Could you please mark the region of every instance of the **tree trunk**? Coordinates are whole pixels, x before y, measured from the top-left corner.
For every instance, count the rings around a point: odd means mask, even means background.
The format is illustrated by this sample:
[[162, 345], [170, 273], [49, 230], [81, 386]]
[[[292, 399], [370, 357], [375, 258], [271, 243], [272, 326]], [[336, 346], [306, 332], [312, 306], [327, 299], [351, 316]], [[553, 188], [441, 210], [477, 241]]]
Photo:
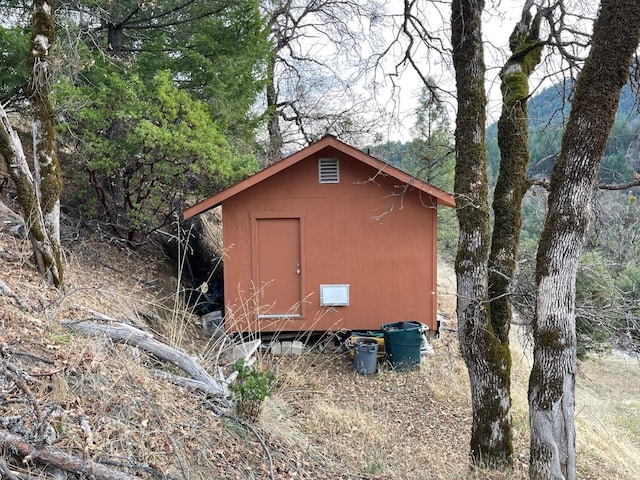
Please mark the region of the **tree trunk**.
[[591, 216], [591, 202], [598, 175], [599, 163], [604, 152], [608, 135], [614, 122], [621, 89], [628, 79], [632, 55], [640, 42], [640, 2], [624, 0], [602, 0], [599, 16], [595, 23], [591, 49], [586, 63], [577, 81], [575, 94], [559, 157], [552, 173], [547, 215], [538, 250], [536, 272], [537, 293], [534, 326], [534, 361], [529, 384], [529, 398], [531, 433], [530, 479], [576, 479], [576, 460], [574, 415], [576, 360], [575, 309], [575, 281], [579, 257]]
[[502, 110], [498, 125], [498, 143], [500, 151], [500, 170], [494, 192], [493, 208], [495, 221], [493, 229], [489, 262], [489, 296], [491, 300], [491, 321], [496, 335], [505, 346], [509, 344], [509, 332], [512, 316], [511, 290], [516, 268], [516, 262], [522, 219], [521, 207], [523, 197], [530, 185], [526, 175], [530, 157], [528, 147], [528, 108], [529, 88], [528, 79], [541, 59], [543, 45], [539, 38], [539, 30], [541, 19], [539, 14], [532, 19], [530, 12], [533, 0], [528, 0], [523, 10], [521, 19], [516, 26], [510, 38], [511, 57], [507, 61], [501, 71]]
[[[63, 282], [63, 270], [60, 241], [60, 193], [62, 188], [61, 173], [56, 151], [54, 121], [55, 115], [50, 99], [51, 77], [49, 53], [55, 39], [53, 11], [53, 0], [35, 0], [32, 27], [31, 49], [29, 57], [30, 75], [27, 92], [33, 113], [32, 127], [34, 154], [34, 169], [37, 194], [44, 221], [44, 232], [50, 246], [53, 259], [43, 255], [40, 270], [44, 268], [51, 283], [60, 287]], [[35, 248], [37, 257], [40, 249]]]
[[49, 97], [51, 86], [51, 78], [49, 54], [54, 38], [53, 3], [49, 0], [35, 0], [32, 26], [31, 49], [29, 54], [30, 74], [28, 84], [28, 95], [33, 113], [32, 123], [34, 154], [34, 175], [31, 174], [20, 139], [12, 128], [5, 112], [0, 105], [0, 152], [4, 158], [18, 194], [18, 200], [22, 208], [38, 269], [54, 286], [61, 287], [63, 283], [63, 264], [61, 256], [59, 223], [60, 219], [60, 209], [61, 173], [56, 153], [53, 110]]
[[[17, 190], [17, 197], [22, 209], [25, 222], [34, 251], [34, 255], [39, 272], [45, 276], [54, 286], [61, 286], [63, 282], [63, 265], [60, 255], [59, 239], [50, 237], [45, 227], [45, 222], [36, 187], [37, 183], [31, 172], [18, 135], [11, 126], [5, 111], [0, 104], [0, 153], [4, 158], [8, 170]], [[57, 241], [56, 247], [51, 243]]]
[[124, 35], [124, 26], [122, 22], [122, 14], [119, 9], [121, 7], [115, 3], [110, 18], [106, 23], [107, 29], [107, 51], [116, 58], [122, 58], [122, 50]]
[[275, 58], [271, 57], [268, 61], [267, 84], [266, 88], [267, 114], [267, 122], [269, 138], [268, 150], [266, 158], [266, 166], [273, 164], [282, 159], [283, 153], [283, 139], [280, 124], [280, 118], [277, 103], [278, 99], [277, 86], [275, 83]]
[[495, 334], [491, 323], [488, 299], [488, 266], [490, 227], [485, 143], [486, 99], [484, 84], [485, 69], [481, 31], [481, 17], [484, 6], [483, 0], [460, 0], [452, 3], [452, 41], [458, 100], [458, 107], [455, 140], [456, 155], [455, 186], [459, 227], [459, 245], [456, 259], [458, 331], [461, 351], [469, 372], [473, 413], [470, 458], [472, 464], [500, 468], [511, 465], [512, 445], [510, 430], [509, 351]]
[[[509, 332], [512, 319], [511, 289], [515, 272], [517, 251], [520, 236], [522, 199], [529, 185], [526, 176], [529, 161], [528, 142], [528, 121], [527, 102], [529, 93], [528, 78], [540, 60], [542, 45], [538, 39], [539, 34], [540, 16], [532, 20], [530, 10], [532, 1], [528, 1], [523, 10], [522, 18], [515, 27], [510, 39], [511, 55], [501, 71], [503, 107], [501, 117], [498, 123], [498, 142], [501, 156], [500, 169], [493, 200], [494, 222], [488, 266], [489, 324], [488, 332], [493, 332], [493, 337], [488, 344], [489, 350], [480, 353], [488, 357], [487, 363], [495, 369], [492, 373], [497, 395], [487, 419], [493, 427], [490, 433], [497, 432], [495, 444], [485, 446], [495, 455], [489, 462], [492, 466], [504, 467], [512, 465], [513, 449], [513, 436], [510, 413], [511, 405], [510, 387], [511, 357], [509, 346]], [[481, 454], [482, 459], [486, 457], [486, 453]]]

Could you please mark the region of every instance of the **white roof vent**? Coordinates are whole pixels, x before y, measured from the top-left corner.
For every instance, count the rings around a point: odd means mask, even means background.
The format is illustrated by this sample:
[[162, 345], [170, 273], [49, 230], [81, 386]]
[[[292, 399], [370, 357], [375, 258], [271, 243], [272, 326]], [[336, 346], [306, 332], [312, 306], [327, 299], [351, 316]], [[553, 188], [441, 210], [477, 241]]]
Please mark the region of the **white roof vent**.
[[320, 158], [318, 163], [319, 169], [319, 183], [339, 183], [339, 160], [336, 158]]

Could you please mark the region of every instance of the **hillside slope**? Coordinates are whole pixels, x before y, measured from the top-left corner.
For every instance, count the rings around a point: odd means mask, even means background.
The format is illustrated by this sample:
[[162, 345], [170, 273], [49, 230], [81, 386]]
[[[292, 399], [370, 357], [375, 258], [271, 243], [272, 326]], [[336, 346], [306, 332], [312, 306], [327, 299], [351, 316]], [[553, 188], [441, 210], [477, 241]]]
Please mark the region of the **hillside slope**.
[[[0, 377], [0, 426], [3, 435], [17, 435], [49, 452], [52, 458], [64, 458], [60, 451], [88, 464], [90, 460], [134, 478], [232, 479], [269, 478], [269, 462], [265, 452], [269, 451], [278, 478], [346, 478], [341, 469], [333, 469], [320, 458], [314, 458], [295, 445], [284, 444], [270, 434], [255, 435], [229, 417], [220, 416], [223, 411], [214, 399], [154, 377], [151, 372], [158, 369], [173, 372], [174, 368], [133, 347], [116, 344], [107, 339], [86, 338], [73, 333], [60, 322], [95, 318], [102, 314], [143, 328], [165, 343], [179, 347], [211, 368], [211, 355], [217, 353], [197, 326], [198, 320], [174, 305], [174, 286], [162, 260], [148, 254], [131, 252], [112, 244], [102, 242], [98, 235], [66, 231], [67, 262], [67, 290], [61, 294], [39, 280], [32, 262], [28, 243], [2, 228], [0, 234], [1, 281], [0, 312], [0, 350], [3, 373]], [[52, 478], [38, 462], [23, 461], [18, 456], [5, 459], [15, 473], [37, 478]]]
[[[175, 298], [176, 284], [161, 256], [153, 252], [131, 252], [107, 241], [109, 236], [100, 231], [79, 231], [70, 220], [63, 228], [68, 266], [66, 292], [58, 292], [40, 281], [33, 266], [28, 243], [10, 232], [11, 221], [0, 227], [0, 364], [0, 439], [7, 445], [15, 436], [28, 441], [36, 450], [28, 460], [15, 448], [5, 448], [0, 468], [22, 478], [103, 478], [232, 479], [270, 478], [285, 479], [454, 479], [466, 477], [470, 420], [467, 372], [458, 353], [455, 333], [447, 331], [432, 343], [436, 352], [416, 372], [394, 373], [381, 366], [376, 376], [358, 376], [341, 348], [308, 351], [300, 357], [276, 357], [263, 353], [260, 362], [277, 373], [277, 389], [267, 401], [256, 425], [247, 427], [212, 398], [153, 376], [154, 369], [174, 374], [177, 369], [134, 347], [74, 334], [62, 322], [107, 316], [150, 331], [157, 340], [179, 348], [213, 373], [217, 363], [224, 367], [224, 350], [203, 335], [197, 317], [189, 315]], [[638, 364], [600, 361], [583, 366], [577, 418], [588, 421], [579, 427], [580, 478], [632, 478], [639, 469], [640, 432]], [[514, 359], [514, 423], [516, 430], [517, 470], [502, 477], [478, 471], [472, 478], [527, 478], [528, 425], [526, 410], [526, 383], [528, 356], [519, 352]], [[80, 462], [68, 470], [85, 473], [63, 476], [37, 459], [44, 452], [53, 459]], [[451, 315], [455, 299], [452, 283], [441, 283], [441, 308]], [[599, 380], [603, 377], [612, 379], [610, 367], [621, 377], [627, 369], [637, 375], [621, 386]], [[616, 436], [595, 442], [588, 429], [601, 439], [604, 430]], [[603, 447], [611, 444], [615, 454]]]

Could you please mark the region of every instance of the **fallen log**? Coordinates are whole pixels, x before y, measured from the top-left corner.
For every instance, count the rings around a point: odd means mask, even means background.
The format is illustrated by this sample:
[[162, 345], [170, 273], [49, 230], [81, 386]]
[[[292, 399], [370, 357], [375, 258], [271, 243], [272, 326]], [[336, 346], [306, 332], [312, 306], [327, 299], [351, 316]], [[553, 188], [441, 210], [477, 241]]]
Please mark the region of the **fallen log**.
[[196, 380], [188, 378], [177, 376], [167, 372], [158, 370], [154, 370], [150, 373], [156, 378], [168, 381], [173, 384], [184, 387], [188, 389], [201, 391], [205, 393], [219, 396], [219, 392], [218, 389], [211, 390], [209, 384]]
[[209, 394], [213, 394], [225, 398], [229, 397], [229, 393], [226, 382], [219, 382], [198, 363], [196, 358], [190, 356], [179, 350], [159, 341], [149, 333], [122, 322], [112, 321], [106, 323], [102, 317], [98, 319], [89, 319], [78, 321], [72, 321], [68, 320], [61, 323], [70, 329], [88, 335], [100, 337], [107, 337], [115, 342], [135, 346], [150, 353], [159, 358], [173, 364], [181, 369], [197, 382], [192, 384], [194, 386], [201, 385], [200, 389]]
[[0, 443], [3, 447], [3, 450], [7, 451], [38, 464], [52, 466], [76, 474], [81, 474], [84, 476], [98, 480], [135, 480], [139, 478], [108, 467], [89, 459], [76, 457], [68, 454], [54, 447], [37, 447], [31, 444], [21, 437], [0, 430]]

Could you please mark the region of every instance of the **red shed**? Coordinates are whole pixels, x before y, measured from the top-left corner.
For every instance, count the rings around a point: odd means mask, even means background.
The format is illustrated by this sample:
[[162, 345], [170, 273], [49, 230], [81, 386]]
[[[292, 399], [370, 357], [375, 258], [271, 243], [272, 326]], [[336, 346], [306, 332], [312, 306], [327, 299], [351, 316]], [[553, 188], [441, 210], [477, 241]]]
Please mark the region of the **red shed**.
[[224, 260], [225, 327], [228, 332], [379, 330], [381, 325], [406, 320], [420, 321], [435, 330], [437, 302], [437, 205], [455, 207], [454, 197], [328, 135], [315, 143], [223, 191], [184, 210], [185, 219], [220, 205], [222, 209]]

